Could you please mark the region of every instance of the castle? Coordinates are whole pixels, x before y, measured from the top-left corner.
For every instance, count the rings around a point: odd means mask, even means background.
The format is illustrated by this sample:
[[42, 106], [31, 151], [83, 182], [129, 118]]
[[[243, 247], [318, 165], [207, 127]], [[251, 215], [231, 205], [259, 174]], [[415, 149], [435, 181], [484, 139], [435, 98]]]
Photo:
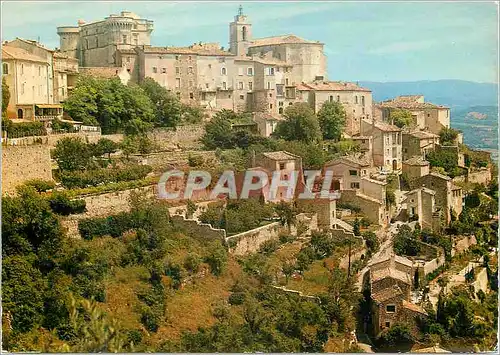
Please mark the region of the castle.
[[150, 37], [153, 30], [153, 21], [139, 18], [135, 13], [122, 11], [120, 15], [111, 15], [101, 21], [86, 23], [80, 19], [78, 26], [57, 28], [60, 39], [60, 52], [78, 59], [80, 67], [105, 67], [115, 67], [127, 72], [131, 81], [137, 83], [149, 77], [175, 94], [185, 103], [199, 105], [210, 111], [226, 110], [263, 112], [275, 117], [283, 113], [286, 107], [297, 102], [307, 102], [317, 111], [325, 100], [342, 102], [346, 109], [349, 121], [346, 130], [349, 135], [359, 133], [361, 120], [371, 116], [372, 104], [371, 91], [350, 83], [326, 82], [326, 59], [323, 42], [306, 40], [293, 34], [253, 39], [251, 22], [240, 7], [238, 13], [229, 25], [229, 51], [217, 43], [198, 43], [185, 47], [155, 47], [150, 45]]

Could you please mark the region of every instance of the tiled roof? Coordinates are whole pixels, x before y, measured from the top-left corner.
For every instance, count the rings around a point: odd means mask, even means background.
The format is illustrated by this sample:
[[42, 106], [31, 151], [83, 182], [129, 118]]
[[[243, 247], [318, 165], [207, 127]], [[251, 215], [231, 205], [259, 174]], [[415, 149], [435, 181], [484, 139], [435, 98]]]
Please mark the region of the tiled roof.
[[33, 45], [39, 48], [50, 52], [54, 52], [54, 50], [45, 47], [45, 46], [38, 42], [34, 40], [29, 40], [17, 37], [16, 36], [16, 40], [18, 40], [28, 44]]
[[405, 161], [403, 161], [403, 164], [418, 166], [426, 166], [430, 164], [429, 162], [425, 160], [420, 156], [415, 156]]
[[431, 103], [419, 102], [424, 100], [422, 95], [408, 95], [406, 96], [399, 96], [393, 99], [387, 100], [379, 103], [379, 106], [389, 108], [415, 109], [434, 108], [449, 108], [445, 106], [437, 105]]
[[303, 83], [296, 85], [296, 89], [299, 91], [310, 91], [313, 89], [307, 85]]
[[427, 315], [427, 312], [421, 307], [415, 304], [408, 302], [405, 300], [403, 300], [403, 307], [408, 309], [414, 312], [420, 313], [426, 315]]
[[272, 152], [262, 153], [262, 155], [270, 159], [275, 160], [294, 160], [300, 157], [285, 151], [274, 151], [276, 152]]
[[24, 49], [11, 46], [4, 44], [2, 47], [2, 60], [20, 60], [24, 61], [44, 63], [48, 63], [47, 59], [30, 53]]
[[451, 178], [445, 175], [435, 172], [431, 172], [430, 174], [429, 172], [429, 175], [435, 177], [446, 180], [447, 181], [451, 180]]
[[96, 77], [103, 78], [112, 78], [118, 76], [118, 73], [123, 69], [120, 67], [80, 67], [79, 69], [81, 74], [85, 74]]
[[135, 50], [133, 49], [118, 49], [117, 51], [123, 54], [136, 54]]
[[316, 81], [312, 83], [303, 84], [316, 91], [354, 91], [371, 92], [371, 90], [366, 88], [361, 87], [352, 82], [330, 81]]
[[408, 133], [412, 136], [417, 138], [422, 139], [438, 138], [440, 136], [430, 132], [422, 131], [415, 131], [410, 133]]
[[437, 193], [433, 190], [425, 187], [422, 187], [415, 189], [406, 193], [407, 196], [413, 194], [417, 193], [418, 191], [422, 190], [422, 191], [432, 195], [434, 195]]
[[326, 163], [325, 162], [325, 166], [330, 166], [339, 164], [345, 162], [343, 163], [348, 163], [353, 164], [357, 166], [364, 167], [369, 166], [371, 165], [369, 160], [363, 155], [359, 155], [351, 154], [349, 155], [343, 156], [332, 160]]
[[396, 285], [393, 286], [395, 287], [391, 287], [384, 289], [383, 289], [378, 292], [371, 294], [371, 298], [378, 303], [381, 303], [395, 297], [403, 295], [403, 294], [400, 288]]
[[250, 47], [267, 46], [271, 45], [288, 44], [323, 44], [318, 41], [311, 41], [307, 40], [292, 34], [288, 34], [290, 35], [285, 35], [269, 37], [255, 39], [251, 42]]
[[390, 267], [386, 267], [388, 268], [384, 268], [376, 270], [370, 270], [371, 280], [373, 282], [387, 278], [390, 278], [397, 279], [405, 283], [410, 284], [411, 284], [411, 281], [409, 275], [403, 272]]
[[196, 44], [186, 47], [153, 47], [145, 46], [143, 49], [144, 53], [154, 53], [177, 54], [190, 54], [204, 56], [234, 56], [234, 54], [216, 47], [215, 44], [205, 44]]
[[404, 257], [394, 254], [391, 255], [382, 257], [382, 258], [374, 260], [368, 264], [370, 267], [374, 266], [383, 262], [391, 261], [391, 264], [398, 263], [411, 267], [413, 264], [411, 260], [405, 257]]
[[[401, 130], [400, 128], [394, 125], [389, 124], [385, 122], [379, 121], [375, 121], [374, 127], [378, 129], [385, 132], [400, 132]], [[372, 122], [365, 120], [365, 122], [368, 122], [372, 124], [374, 122]]]

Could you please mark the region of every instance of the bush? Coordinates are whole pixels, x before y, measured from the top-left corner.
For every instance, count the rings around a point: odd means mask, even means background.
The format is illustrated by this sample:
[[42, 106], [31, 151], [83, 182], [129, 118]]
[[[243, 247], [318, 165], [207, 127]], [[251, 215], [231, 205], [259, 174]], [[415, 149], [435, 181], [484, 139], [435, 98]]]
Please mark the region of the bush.
[[380, 336], [379, 341], [385, 345], [393, 346], [399, 344], [406, 344], [410, 343], [414, 341], [414, 339], [410, 331], [406, 325], [397, 324], [392, 326], [389, 330], [385, 332]]
[[7, 137], [14, 138], [24, 137], [29, 136], [44, 136], [48, 134], [42, 122], [31, 122], [13, 123], [9, 120], [6, 120], [5, 124], [2, 125], [2, 130], [7, 132]]
[[191, 167], [198, 167], [203, 165], [204, 161], [203, 157], [200, 155], [189, 155], [188, 158], [188, 165]]
[[132, 329], [127, 332], [127, 342], [136, 345], [141, 343], [143, 335], [142, 332], [136, 329]]
[[119, 169], [102, 169], [82, 171], [64, 172], [60, 173], [60, 179], [63, 186], [70, 189], [77, 188], [84, 188], [90, 186], [96, 186], [110, 183], [114, 183], [124, 181], [130, 181], [144, 179], [152, 170], [151, 166], [143, 165], [137, 165]]
[[267, 255], [272, 253], [278, 249], [279, 245], [279, 244], [278, 240], [274, 239], [266, 241], [263, 243], [262, 243], [258, 251]]
[[62, 192], [57, 192], [52, 194], [49, 200], [50, 207], [54, 213], [66, 216], [72, 214], [84, 213], [86, 209], [86, 204], [85, 200], [81, 199], [75, 200], [70, 200], [66, 193]]
[[369, 227], [371, 223], [370, 222], [368, 218], [364, 217], [360, 219], [360, 225], [365, 228]]
[[26, 181], [24, 184], [28, 186], [32, 186], [38, 192], [45, 192], [49, 190], [52, 190], [55, 186], [55, 182], [46, 180], [38, 179], [31, 179], [33, 180]]
[[242, 305], [245, 300], [246, 296], [244, 292], [233, 292], [229, 297], [229, 304], [234, 305]]
[[189, 253], [191, 254], [187, 255], [184, 261], [184, 268], [189, 271], [193, 273], [199, 272], [198, 271], [201, 263], [201, 259], [200, 256], [194, 253]]
[[158, 329], [161, 318], [160, 315], [155, 312], [148, 306], [144, 306], [142, 307], [141, 316], [141, 322], [146, 328], [148, 330], [152, 332], [156, 332]]

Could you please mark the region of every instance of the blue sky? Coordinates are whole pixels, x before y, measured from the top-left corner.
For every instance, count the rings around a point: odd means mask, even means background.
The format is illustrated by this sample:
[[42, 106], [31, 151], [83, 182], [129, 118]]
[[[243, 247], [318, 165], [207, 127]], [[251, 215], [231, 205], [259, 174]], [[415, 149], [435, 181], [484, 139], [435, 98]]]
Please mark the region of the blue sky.
[[198, 2], [67, 2], [2, 2], [2, 40], [10, 40], [16, 37], [35, 39], [39, 36], [41, 42], [50, 47], [58, 47], [59, 41], [55, 27], [63, 25], [75, 25], [78, 19], [89, 21], [99, 20], [112, 13], [118, 13], [122, 10], [132, 11], [144, 18], [153, 20], [155, 28], [152, 34], [152, 44], [160, 46], [173, 45], [180, 46], [200, 42], [218, 42], [227, 48], [228, 39], [228, 24], [236, 13], [240, 3], [253, 24], [253, 37], [261, 37], [292, 33], [310, 40], [318, 40], [325, 43], [325, 53], [328, 59], [328, 77], [333, 80], [370, 81], [398, 81], [459, 79], [482, 82], [498, 82], [497, 6], [494, 2], [484, 3], [437, 2], [431, 3], [403, 2], [394, 3], [366, 2]]

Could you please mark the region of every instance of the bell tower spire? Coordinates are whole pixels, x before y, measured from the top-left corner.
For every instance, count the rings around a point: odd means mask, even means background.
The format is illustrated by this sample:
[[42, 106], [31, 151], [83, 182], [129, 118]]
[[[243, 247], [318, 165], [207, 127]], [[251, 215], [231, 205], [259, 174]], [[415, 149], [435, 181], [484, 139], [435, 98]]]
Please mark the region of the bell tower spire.
[[229, 28], [229, 38], [230, 52], [238, 56], [247, 56], [247, 50], [252, 38], [251, 24], [248, 20], [247, 16], [243, 14], [243, 9], [242, 5], [239, 5], [238, 12], [236, 16], [234, 17], [234, 21], [230, 23]]

